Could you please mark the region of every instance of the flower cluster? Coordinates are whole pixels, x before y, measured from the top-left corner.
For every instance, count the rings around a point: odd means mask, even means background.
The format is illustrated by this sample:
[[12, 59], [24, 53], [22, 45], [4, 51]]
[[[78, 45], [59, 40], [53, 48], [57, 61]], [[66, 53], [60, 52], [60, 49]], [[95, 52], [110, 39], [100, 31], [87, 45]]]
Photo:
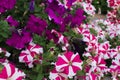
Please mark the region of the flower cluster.
[[13, 9], [16, 3], [16, 0], [1, 0], [0, 3], [0, 13], [3, 13], [7, 11], [8, 10], [9, 10]]

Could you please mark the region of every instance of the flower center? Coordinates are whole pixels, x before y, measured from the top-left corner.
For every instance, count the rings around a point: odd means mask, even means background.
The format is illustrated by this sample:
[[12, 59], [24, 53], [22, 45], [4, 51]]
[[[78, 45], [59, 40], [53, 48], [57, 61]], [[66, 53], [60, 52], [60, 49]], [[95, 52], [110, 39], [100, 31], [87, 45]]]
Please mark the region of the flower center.
[[68, 65], [69, 64], [70, 67], [72, 65], [72, 61], [69, 61]]

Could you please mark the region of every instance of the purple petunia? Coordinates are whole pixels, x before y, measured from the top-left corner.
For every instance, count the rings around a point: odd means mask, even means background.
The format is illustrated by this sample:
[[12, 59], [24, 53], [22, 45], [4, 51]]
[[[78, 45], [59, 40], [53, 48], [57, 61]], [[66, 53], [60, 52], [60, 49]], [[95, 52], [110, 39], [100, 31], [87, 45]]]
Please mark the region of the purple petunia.
[[72, 18], [71, 27], [73, 27], [80, 26], [83, 20], [85, 20], [85, 16], [83, 15], [84, 11], [82, 9], [78, 8], [75, 13], [75, 14]]
[[47, 27], [47, 25], [46, 21], [41, 19], [42, 18], [37, 17], [34, 15], [30, 15], [30, 17], [27, 23], [26, 28], [27, 29], [34, 33], [39, 34], [37, 35], [42, 35], [42, 34]]
[[11, 16], [8, 16], [5, 20], [7, 21], [10, 26], [12, 26], [17, 27], [19, 24], [20, 23]]
[[0, 0], [0, 13], [4, 13], [5, 11], [13, 9], [16, 3], [16, 0]]
[[66, 10], [64, 6], [63, 5], [59, 5], [59, 2], [56, 0], [49, 0], [47, 5], [46, 12], [47, 12], [50, 19], [51, 20], [52, 20], [57, 24], [61, 24], [63, 19], [63, 17], [66, 11], [64, 10]]
[[30, 33], [25, 31], [26, 30], [18, 30], [17, 34], [16, 32], [14, 32], [12, 33], [12, 37], [8, 39], [7, 38], [6, 44], [8, 44], [8, 45], [13, 47], [17, 49], [21, 49], [25, 47], [25, 45], [31, 41], [32, 39], [32, 37]]

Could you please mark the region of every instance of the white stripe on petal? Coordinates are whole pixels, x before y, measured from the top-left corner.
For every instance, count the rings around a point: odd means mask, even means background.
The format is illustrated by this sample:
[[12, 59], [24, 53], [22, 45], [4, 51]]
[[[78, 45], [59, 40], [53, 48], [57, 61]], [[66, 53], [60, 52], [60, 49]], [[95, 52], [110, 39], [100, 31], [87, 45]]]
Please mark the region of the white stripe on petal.
[[59, 57], [61, 57], [65, 62], [69, 62], [67, 59], [64, 55], [61, 56], [60, 54]]
[[57, 73], [51, 73], [50, 71], [49, 79], [54, 80], [56, 80], [54, 79], [59, 76], [58, 75]]
[[17, 67], [15, 70], [15, 73], [9, 78], [12, 80], [18, 80], [16, 79], [22, 76], [23, 77], [26, 75], [22, 72], [18, 71]]
[[62, 65], [57, 66], [56, 64], [56, 70], [58, 71], [62, 68], [66, 66], [68, 66], [68, 64], [64, 64]]
[[0, 78], [0, 80], [5, 80], [7, 79]]
[[77, 74], [73, 72], [72, 66], [69, 66], [69, 70], [68, 77], [71, 78]]
[[77, 62], [73, 62], [72, 65], [73, 65], [80, 68], [81, 70], [82, 68], [82, 66], [83, 62], [79, 63]]
[[11, 69], [10, 64], [5, 64], [5, 66], [8, 77], [11, 75]]
[[78, 53], [74, 54], [73, 54], [71, 58], [71, 62], [78, 54]]

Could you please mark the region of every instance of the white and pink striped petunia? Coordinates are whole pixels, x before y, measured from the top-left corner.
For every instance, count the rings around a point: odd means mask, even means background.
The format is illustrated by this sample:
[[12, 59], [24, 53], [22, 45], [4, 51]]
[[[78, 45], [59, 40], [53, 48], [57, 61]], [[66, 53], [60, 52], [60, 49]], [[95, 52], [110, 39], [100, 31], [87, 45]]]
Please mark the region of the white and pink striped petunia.
[[89, 29], [86, 29], [82, 27], [76, 27], [78, 28], [74, 28], [75, 32], [84, 36], [89, 34], [89, 32], [90, 34]]
[[118, 7], [119, 7], [120, 3], [120, 0], [107, 0], [108, 6], [108, 7], [112, 7], [114, 9]]
[[85, 80], [97, 80], [97, 75], [96, 75], [93, 73], [86, 73], [86, 76]]
[[51, 33], [55, 33], [53, 34], [57, 35], [58, 39], [58, 42], [56, 43], [61, 44], [64, 46], [62, 46], [62, 50], [65, 50], [63, 51], [68, 50], [68, 47], [69, 45], [67, 37], [64, 36], [60, 33], [53, 29], [51, 32]]
[[109, 41], [105, 41], [107, 42], [101, 43], [98, 47], [98, 52], [102, 58], [107, 59], [111, 57], [108, 55], [110, 52], [110, 48], [111, 44], [110, 46]]
[[116, 59], [112, 60], [112, 65], [110, 67], [110, 73], [112, 74], [112, 78], [115, 80], [119, 80], [117, 79], [118, 75], [120, 78], [120, 60]]
[[97, 38], [97, 37], [92, 34], [89, 33], [89, 34], [83, 37], [83, 41], [87, 43], [87, 45], [92, 45], [96, 44], [97, 41], [98, 43]]
[[55, 69], [54, 69], [50, 72], [49, 79], [52, 80], [67, 80], [68, 76], [69, 75], [65, 74], [63, 69], [58, 71]]
[[55, 64], [57, 72], [58, 71], [62, 69], [63, 69], [65, 74], [67, 74], [69, 78], [71, 78], [76, 75], [77, 71], [82, 69], [82, 63], [83, 63], [80, 59], [80, 57], [78, 53], [74, 54], [75, 53], [68, 51], [70, 52], [66, 52], [62, 55], [58, 55], [58, 59], [56, 63]]
[[84, 10], [88, 15], [93, 16], [94, 16], [96, 8], [95, 10], [95, 8], [91, 3], [87, 3], [83, 2], [82, 5]]
[[13, 65], [9, 63], [4, 63], [4, 65], [2, 66], [4, 66], [0, 74], [0, 80], [22, 80], [26, 77], [25, 76], [24, 72], [23, 72], [17, 68]]
[[33, 67], [33, 63], [41, 63], [42, 61], [42, 56], [41, 56], [43, 52], [43, 48], [39, 45], [38, 44], [30, 43], [26, 49], [27, 50], [23, 50], [20, 54], [19, 59], [20, 62], [22, 62], [26, 63], [29, 67], [29, 68]]

